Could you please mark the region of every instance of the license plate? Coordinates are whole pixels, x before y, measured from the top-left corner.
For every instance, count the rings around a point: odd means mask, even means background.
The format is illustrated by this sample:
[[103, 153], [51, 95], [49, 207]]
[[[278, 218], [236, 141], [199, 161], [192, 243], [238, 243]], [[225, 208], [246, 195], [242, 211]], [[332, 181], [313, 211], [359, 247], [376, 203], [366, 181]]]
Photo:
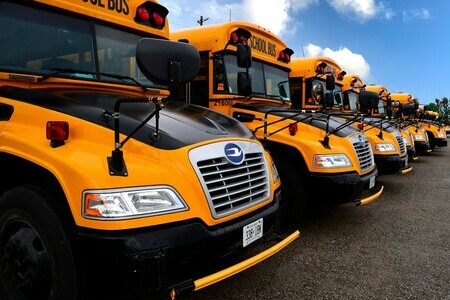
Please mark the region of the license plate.
[[261, 218], [254, 222], [243, 227], [243, 247], [247, 247], [246, 246], [262, 237], [263, 233], [263, 219]]
[[373, 176], [370, 178], [369, 185], [369, 189], [373, 188], [375, 186], [375, 182], [376, 180], [375, 176]]

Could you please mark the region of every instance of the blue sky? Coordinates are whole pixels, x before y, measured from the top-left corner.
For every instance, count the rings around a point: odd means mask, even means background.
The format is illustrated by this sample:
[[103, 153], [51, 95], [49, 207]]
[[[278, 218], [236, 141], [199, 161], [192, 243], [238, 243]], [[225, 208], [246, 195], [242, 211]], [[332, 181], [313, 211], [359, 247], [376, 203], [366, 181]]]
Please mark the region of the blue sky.
[[450, 0], [387, 0], [383, 1], [371, 0], [203, 0], [160, 0], [160, 3], [169, 9], [169, 20], [171, 30], [200, 26], [197, 22], [202, 15], [205, 20], [204, 25], [220, 23], [232, 20], [242, 20], [258, 24], [270, 30], [284, 40], [289, 48], [293, 49], [296, 57], [320, 55], [328, 56], [337, 61], [346, 72], [358, 74], [369, 84], [380, 84], [386, 86], [390, 92], [408, 92], [425, 104], [433, 102], [435, 98], [450, 97]]

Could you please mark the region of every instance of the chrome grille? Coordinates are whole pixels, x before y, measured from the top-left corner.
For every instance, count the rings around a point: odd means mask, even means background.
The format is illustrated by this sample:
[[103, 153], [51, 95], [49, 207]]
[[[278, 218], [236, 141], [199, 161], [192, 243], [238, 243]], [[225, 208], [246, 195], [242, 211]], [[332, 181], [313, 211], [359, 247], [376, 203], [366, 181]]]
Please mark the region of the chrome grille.
[[364, 135], [358, 134], [351, 137], [351, 141], [358, 158], [361, 171], [365, 171], [372, 168], [373, 167], [375, 163], [374, 162], [373, 153], [368, 138]]
[[192, 163], [202, 184], [205, 193], [213, 216], [217, 218], [223, 217], [257, 204], [268, 199], [270, 195], [270, 189], [268, 178], [267, 164], [265, 160], [263, 148], [258, 143], [244, 142], [232, 142], [243, 150], [244, 154], [244, 159], [242, 163], [238, 165], [231, 163], [225, 156], [224, 148], [227, 143], [223, 142], [206, 146], [192, 150], [189, 155]]
[[395, 131], [394, 134], [399, 145], [400, 151], [403, 154], [407, 153], [406, 152], [406, 148], [403, 138], [402, 134], [398, 131]]

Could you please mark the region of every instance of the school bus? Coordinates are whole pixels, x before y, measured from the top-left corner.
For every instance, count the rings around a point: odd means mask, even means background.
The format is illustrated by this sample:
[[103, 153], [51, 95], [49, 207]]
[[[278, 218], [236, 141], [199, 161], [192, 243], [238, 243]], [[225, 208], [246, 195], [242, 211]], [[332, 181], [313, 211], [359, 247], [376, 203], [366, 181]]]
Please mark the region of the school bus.
[[[400, 132], [383, 124], [380, 118], [370, 116], [369, 111], [365, 111], [362, 107], [354, 111], [348, 108], [348, 104], [343, 103], [343, 83], [346, 73], [335, 61], [328, 57], [316, 56], [317, 57], [297, 58], [292, 60], [292, 70], [289, 75], [290, 81], [293, 90], [293, 97], [298, 106], [304, 109], [320, 109], [328, 114], [341, 117], [349, 123], [362, 130], [368, 138], [374, 155], [375, 161], [379, 174], [385, 174], [397, 172], [404, 174], [409, 173], [412, 169], [408, 164], [408, 159], [403, 139]], [[365, 114], [364, 117], [357, 114]], [[363, 102], [361, 98], [358, 102]]]
[[439, 113], [434, 111], [428, 110], [428, 107], [420, 104], [419, 109], [419, 122], [425, 129], [427, 133], [430, 143], [430, 147], [433, 151], [437, 147], [447, 147], [447, 136], [445, 126], [446, 125], [439, 121], [439, 117], [440, 117]]
[[352, 202], [356, 205], [367, 204], [379, 197], [384, 187], [376, 185], [377, 170], [373, 160], [373, 155], [366, 136], [351, 126], [340, 126], [342, 123], [318, 112], [297, 110], [292, 104], [289, 85], [290, 61], [294, 51], [275, 35], [263, 27], [247, 22], [229, 22], [225, 23], [173, 31], [169, 34], [172, 40], [189, 42], [197, 47], [201, 56], [201, 69], [198, 75], [181, 94], [188, 94], [190, 103], [212, 108], [234, 117], [243, 122], [269, 150], [276, 163], [282, 181], [284, 193], [289, 202], [285, 206], [287, 221], [298, 222], [307, 205], [313, 202], [328, 202], [341, 203]]
[[[418, 159], [414, 138], [412, 132], [413, 127], [410, 121], [404, 119], [414, 113], [414, 107], [405, 107], [404, 111], [396, 103], [392, 101], [390, 96], [391, 94], [385, 86], [381, 85], [370, 85], [364, 87], [364, 90], [375, 92], [379, 96], [378, 107], [374, 108], [372, 112], [371, 111], [372, 116], [377, 116], [386, 119], [382, 122], [387, 122], [389, 127], [399, 130], [403, 137], [407, 152], [409, 161], [414, 161]], [[351, 85], [353, 84], [359, 85], [363, 84], [360, 78], [356, 75], [347, 75], [344, 79], [344, 89], [347, 91], [358, 89]], [[422, 142], [422, 136], [417, 135], [418, 142]], [[347, 99], [348, 95], [344, 95], [345, 102]], [[401, 110], [403, 113], [400, 114]]]
[[[417, 154], [426, 154], [432, 151], [431, 150], [428, 136], [425, 130], [419, 123], [416, 116], [418, 109], [418, 105], [417, 100], [413, 99], [411, 95], [400, 95], [403, 93], [389, 93], [388, 98], [388, 104], [387, 108], [392, 116], [405, 121], [403, 123], [410, 132], [413, 138]], [[373, 85], [373, 86], [368, 87], [377, 92], [382, 93], [382, 91], [387, 90], [384, 86]]]
[[0, 1], [0, 116], [0, 162], [6, 169], [0, 183], [0, 299], [148, 299], [159, 295], [173, 298], [181, 292], [195, 291], [233, 275], [266, 259], [284, 248], [299, 236], [298, 230], [283, 235], [278, 231], [281, 185], [273, 160], [245, 126], [230, 117], [208, 109], [171, 101], [170, 87], [190, 81], [199, 71], [200, 55], [193, 45], [168, 41], [168, 9], [154, 1], [52, 0], [17, 1]]

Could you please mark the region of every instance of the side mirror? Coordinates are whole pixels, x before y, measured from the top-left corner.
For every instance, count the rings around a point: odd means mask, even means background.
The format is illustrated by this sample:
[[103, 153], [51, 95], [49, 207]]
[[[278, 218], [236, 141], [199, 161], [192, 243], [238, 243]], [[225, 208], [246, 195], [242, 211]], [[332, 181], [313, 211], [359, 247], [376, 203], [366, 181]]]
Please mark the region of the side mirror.
[[251, 49], [249, 45], [237, 44], [237, 63], [238, 67], [242, 68], [246, 68], [246, 69], [251, 67], [252, 58], [251, 57]]
[[174, 85], [191, 81], [197, 74], [200, 68], [200, 56], [196, 47], [190, 44], [165, 40], [149, 38], [144, 38], [138, 41], [136, 52], [136, 61], [142, 73], [150, 80], [158, 84], [167, 85]]
[[334, 76], [330, 75], [327, 75], [326, 78], [326, 89], [329, 90], [333, 91], [335, 88], [335, 80]]
[[402, 105], [402, 113], [407, 116], [413, 115], [417, 110], [416, 105], [412, 103], [410, 103]]
[[237, 84], [238, 88], [238, 94], [242, 96], [249, 96], [252, 94], [251, 75], [244, 72], [238, 72], [238, 76], [237, 80], [238, 80]]
[[360, 91], [360, 104], [362, 112], [364, 108], [366, 110], [370, 109], [374, 109], [378, 108], [379, 101], [379, 95], [375, 92], [367, 91], [364, 90]]

